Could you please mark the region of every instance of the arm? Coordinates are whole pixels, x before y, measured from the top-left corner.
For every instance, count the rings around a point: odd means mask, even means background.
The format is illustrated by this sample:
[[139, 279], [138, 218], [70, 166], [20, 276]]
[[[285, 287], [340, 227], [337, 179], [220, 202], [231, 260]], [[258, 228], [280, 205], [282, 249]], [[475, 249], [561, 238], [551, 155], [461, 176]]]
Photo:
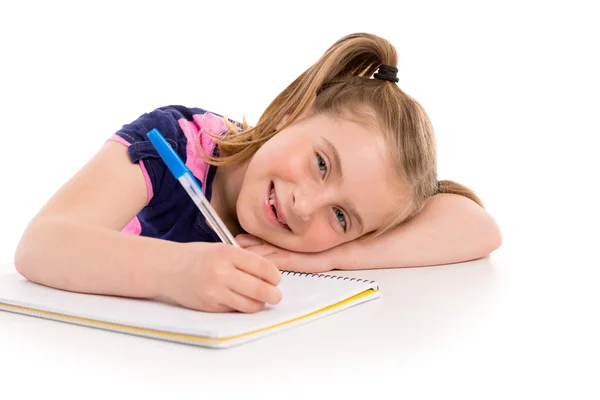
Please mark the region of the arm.
[[15, 253], [15, 266], [21, 274], [31, 281], [67, 290], [138, 297], [149, 297], [157, 295], [158, 275], [165, 272], [163, 266], [179, 262], [178, 244], [142, 237], [122, 234], [118, 232], [145, 206], [147, 198], [146, 185], [140, 167], [128, 161], [126, 148], [117, 142], [108, 142], [88, 164], [65, 184], [30, 222], [22, 236]]
[[280, 249], [248, 235], [242, 235], [238, 238], [240, 245], [272, 260], [282, 269], [306, 272], [322, 272], [335, 269], [346, 270], [380, 269], [386, 268], [428, 266], [461, 262], [485, 257], [501, 245], [501, 233], [493, 218], [480, 206], [466, 197], [452, 194], [438, 194], [431, 199], [420, 214], [404, 225], [379, 237], [368, 240], [356, 240], [320, 253], [296, 253]]
[[147, 200], [146, 184], [140, 168], [129, 161], [127, 148], [120, 143], [110, 142], [105, 144], [98, 154], [58, 191], [34, 218], [25, 230], [15, 252], [15, 265], [19, 273], [31, 281], [68, 291], [135, 297], [166, 297], [186, 307], [206, 311], [231, 311], [257, 312], [267, 302], [273, 305], [280, 301], [281, 295], [275, 286], [279, 280], [279, 272], [273, 263], [242, 249], [220, 243], [180, 243], [152, 238], [125, 234], [119, 231], [144, 207]]
[[353, 270], [358, 269], [374, 269], [400, 267], [414, 267], [457, 263], [485, 257], [500, 246], [502, 240], [499, 228], [491, 216], [477, 204], [464, 196], [449, 194], [440, 194], [433, 197], [419, 215], [404, 225], [379, 237], [370, 240], [349, 242], [332, 250], [328, 260], [333, 269]]

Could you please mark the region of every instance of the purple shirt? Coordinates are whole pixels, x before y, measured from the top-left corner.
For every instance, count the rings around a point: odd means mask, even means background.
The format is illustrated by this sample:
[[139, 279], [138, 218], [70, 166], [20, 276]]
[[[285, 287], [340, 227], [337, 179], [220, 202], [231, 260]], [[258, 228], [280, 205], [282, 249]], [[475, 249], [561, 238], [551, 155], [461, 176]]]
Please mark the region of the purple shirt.
[[145, 236], [179, 242], [220, 242], [219, 238], [207, 224], [203, 215], [164, 163], [147, 137], [147, 133], [153, 128], [157, 128], [181, 158], [201, 185], [206, 197], [210, 202], [212, 191], [212, 184], [216, 171], [216, 167], [208, 164], [200, 157], [200, 146], [207, 154], [218, 155], [218, 150], [213, 139], [206, 132], [216, 136], [226, 132], [227, 128], [221, 116], [198, 108], [189, 108], [177, 105], [159, 108], [149, 113], [144, 114], [130, 124], [125, 125], [109, 139], [124, 144], [128, 149], [128, 154], [132, 163], [137, 163], [142, 170], [147, 185], [147, 204], [127, 225], [121, 232], [136, 235]]

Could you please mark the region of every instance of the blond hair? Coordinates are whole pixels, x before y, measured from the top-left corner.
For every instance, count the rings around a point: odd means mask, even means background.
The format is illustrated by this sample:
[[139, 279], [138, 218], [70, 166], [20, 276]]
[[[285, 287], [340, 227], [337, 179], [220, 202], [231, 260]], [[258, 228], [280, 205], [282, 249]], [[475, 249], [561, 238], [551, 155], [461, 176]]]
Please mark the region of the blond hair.
[[222, 156], [215, 157], [208, 156], [207, 161], [215, 165], [225, 165], [246, 160], [252, 156], [261, 146], [278, 132], [293, 123], [312, 106], [314, 114], [323, 113], [334, 117], [359, 118], [364, 122], [372, 121], [384, 135], [393, 166], [405, 189], [404, 205], [385, 225], [368, 236], [375, 236], [394, 228], [412, 218], [420, 212], [430, 197], [437, 193], [451, 193], [467, 197], [483, 207], [481, 200], [469, 188], [449, 180], [437, 181], [436, 145], [433, 128], [425, 111], [417, 101], [402, 91], [395, 82], [370, 78], [383, 65], [397, 67], [398, 57], [395, 48], [386, 40], [376, 35], [365, 33], [356, 33], [345, 36], [336, 42], [310, 67], [297, 78], [274, 99], [263, 113], [255, 126], [249, 127], [245, 119], [237, 128], [225, 117], [225, 122], [230, 130], [228, 134], [216, 138]]

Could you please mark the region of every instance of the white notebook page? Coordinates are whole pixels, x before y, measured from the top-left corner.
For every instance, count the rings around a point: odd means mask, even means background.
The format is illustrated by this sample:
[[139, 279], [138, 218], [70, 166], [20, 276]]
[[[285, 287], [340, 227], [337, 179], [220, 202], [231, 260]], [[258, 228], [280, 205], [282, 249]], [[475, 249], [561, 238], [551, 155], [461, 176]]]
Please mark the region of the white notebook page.
[[376, 282], [352, 280], [324, 275], [296, 275], [283, 273], [279, 287], [283, 295], [282, 301], [276, 305], [254, 314], [234, 313], [206, 313], [188, 309], [168, 303], [149, 300], [76, 293], [54, 289], [30, 282], [17, 273], [0, 276], [0, 303], [2, 303], [111, 323], [161, 331], [213, 338], [224, 338], [243, 334], [297, 318], [341, 301], [370, 289], [377, 289]]

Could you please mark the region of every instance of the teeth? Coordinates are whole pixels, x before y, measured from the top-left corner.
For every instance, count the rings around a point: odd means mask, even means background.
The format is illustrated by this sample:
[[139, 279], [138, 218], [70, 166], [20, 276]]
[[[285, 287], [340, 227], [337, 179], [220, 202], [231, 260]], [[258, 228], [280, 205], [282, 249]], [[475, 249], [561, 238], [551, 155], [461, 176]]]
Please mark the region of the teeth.
[[272, 188], [270, 193], [269, 204], [271, 205], [275, 205], [275, 199], [274, 188]]
[[282, 221], [281, 217], [277, 211], [275, 204], [276, 204], [276, 197], [274, 191], [274, 187], [272, 187], [270, 192], [269, 203], [273, 208], [278, 221], [283, 225], [289, 229], [289, 227]]

